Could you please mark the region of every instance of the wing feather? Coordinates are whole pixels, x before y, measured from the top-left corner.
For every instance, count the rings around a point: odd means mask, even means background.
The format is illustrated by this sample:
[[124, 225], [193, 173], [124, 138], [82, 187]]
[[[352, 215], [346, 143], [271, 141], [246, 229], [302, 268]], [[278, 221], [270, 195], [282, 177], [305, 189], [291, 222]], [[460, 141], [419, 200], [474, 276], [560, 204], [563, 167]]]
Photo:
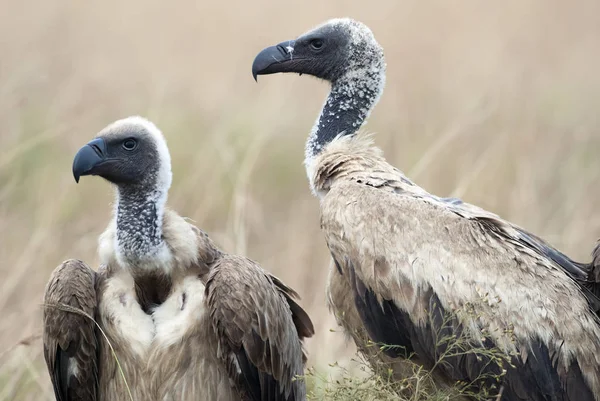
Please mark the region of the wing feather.
[[510, 241], [516, 245], [525, 247], [536, 252], [541, 256], [550, 260], [565, 271], [565, 273], [577, 283], [587, 299], [591, 309], [600, 316], [600, 277], [598, 276], [600, 267], [595, 267], [600, 264], [600, 250], [597, 245], [593, 255], [594, 259], [590, 265], [574, 261], [539, 237], [513, 224], [503, 220], [498, 216], [473, 205], [466, 203], [454, 198], [442, 198], [441, 201], [447, 203], [448, 209], [462, 217], [476, 221], [488, 228], [490, 233], [494, 233], [506, 241]]
[[43, 328], [43, 336], [44, 354], [57, 401], [70, 401], [97, 400], [98, 379], [97, 342], [95, 324], [90, 318], [94, 318], [97, 305], [95, 286], [95, 272], [80, 260], [67, 260], [55, 269], [46, 288], [44, 299]]
[[225, 255], [212, 266], [206, 286], [207, 301], [213, 327], [219, 342], [219, 357], [225, 365], [230, 376], [240, 392], [253, 401], [289, 401], [305, 399], [305, 386], [302, 380], [293, 380], [298, 375], [303, 375], [304, 357], [301, 340], [313, 333], [312, 323], [305, 312], [292, 300], [298, 295], [279, 280], [265, 272], [254, 262], [246, 258], [229, 255]]
[[312, 337], [315, 332], [313, 324], [307, 313], [295, 300], [299, 300], [299, 295], [291, 288], [286, 285], [278, 278], [268, 273], [269, 277], [278, 290], [285, 298], [290, 308], [294, 324], [299, 337], [301, 340]]

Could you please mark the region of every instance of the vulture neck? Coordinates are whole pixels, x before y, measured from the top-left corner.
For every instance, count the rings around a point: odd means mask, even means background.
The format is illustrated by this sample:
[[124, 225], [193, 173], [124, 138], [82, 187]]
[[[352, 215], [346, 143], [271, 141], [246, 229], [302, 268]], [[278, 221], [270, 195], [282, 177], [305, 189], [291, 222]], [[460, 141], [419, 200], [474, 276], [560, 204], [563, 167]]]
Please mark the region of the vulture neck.
[[132, 264], [157, 257], [166, 249], [162, 234], [164, 210], [168, 192], [151, 185], [124, 185], [118, 187], [117, 196], [116, 223], [116, 233], [117, 249], [123, 259]]
[[314, 166], [314, 160], [327, 145], [339, 136], [353, 136], [363, 125], [381, 96], [385, 83], [385, 63], [383, 58], [374, 58], [367, 66], [351, 68], [340, 78], [332, 82], [331, 90], [320, 114], [307, 140], [305, 151], [305, 163], [310, 180]]

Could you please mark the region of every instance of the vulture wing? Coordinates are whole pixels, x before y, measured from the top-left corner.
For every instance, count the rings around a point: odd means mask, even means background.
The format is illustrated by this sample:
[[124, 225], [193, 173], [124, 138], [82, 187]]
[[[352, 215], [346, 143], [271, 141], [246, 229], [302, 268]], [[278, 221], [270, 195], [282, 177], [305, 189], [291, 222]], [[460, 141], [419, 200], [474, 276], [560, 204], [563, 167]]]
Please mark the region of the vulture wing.
[[[308, 315], [296, 301], [300, 299], [299, 295], [291, 288], [286, 285], [278, 278], [268, 273], [266, 273], [271, 280], [276, 286], [278, 291], [284, 296], [289, 306], [292, 313], [292, 318], [297, 332], [300, 339], [309, 338], [315, 333], [313, 323]], [[304, 355], [304, 362], [306, 359], [306, 355]]]
[[441, 200], [447, 204], [449, 210], [463, 217], [477, 221], [502, 237], [504, 240], [515, 243], [518, 247], [522, 246], [535, 251], [541, 256], [550, 260], [563, 269], [569, 277], [577, 282], [589, 303], [591, 309], [600, 315], [600, 279], [599, 275], [600, 265], [600, 243], [594, 251], [594, 260], [591, 265], [575, 262], [561, 252], [554, 248], [541, 238], [524, 230], [517, 226], [503, 220], [499, 217], [478, 207], [454, 198], [442, 198]]
[[44, 299], [43, 328], [43, 336], [44, 354], [57, 401], [73, 401], [96, 400], [98, 384], [97, 341], [94, 319], [97, 305], [95, 285], [96, 273], [81, 260], [67, 260], [55, 269], [46, 288]]
[[[364, 325], [374, 341], [402, 347], [387, 350], [392, 357], [415, 353], [432, 367], [444, 370], [450, 378], [468, 383], [485, 381], [491, 387], [502, 369], [487, 358], [467, 352], [455, 352], [441, 364], [435, 365], [441, 355], [447, 355], [449, 344], [439, 340], [467, 333], [470, 348], [498, 348], [516, 353], [502, 381], [505, 400], [594, 400], [592, 386], [598, 391], [600, 372], [600, 326], [580, 285], [572, 277], [567, 266], [545, 252], [543, 243], [479, 208], [431, 196], [421, 189], [398, 181], [396, 186], [389, 180], [361, 178], [336, 181], [322, 201], [322, 225], [328, 245], [339, 271], [350, 280], [356, 305]], [[454, 310], [461, 314], [448, 320]], [[504, 331], [510, 328], [515, 340]], [[480, 332], [483, 328], [489, 331], [484, 337]]]
[[224, 254], [213, 266], [206, 285], [207, 302], [212, 324], [218, 339], [218, 356], [226, 367], [230, 377], [240, 392], [248, 399], [254, 401], [292, 401], [305, 399], [305, 386], [303, 381], [293, 379], [298, 375], [302, 375], [305, 359], [302, 347], [302, 338], [311, 336], [314, 332], [312, 324], [307, 314], [294, 300], [296, 293], [277, 279], [267, 273], [254, 262], [246, 258]]

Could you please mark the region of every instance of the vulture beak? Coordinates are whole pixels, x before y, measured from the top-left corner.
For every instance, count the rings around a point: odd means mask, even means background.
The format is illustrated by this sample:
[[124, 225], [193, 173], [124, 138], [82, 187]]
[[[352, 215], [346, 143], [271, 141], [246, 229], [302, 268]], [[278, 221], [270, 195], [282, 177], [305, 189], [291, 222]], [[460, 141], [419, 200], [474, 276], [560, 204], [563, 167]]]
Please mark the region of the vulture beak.
[[258, 75], [264, 75], [282, 72], [293, 72], [293, 61], [298, 60], [294, 58], [293, 53], [294, 52], [295, 40], [289, 40], [273, 46], [265, 48], [255, 57], [252, 67], [252, 73], [256, 82]]
[[78, 183], [81, 176], [93, 174], [94, 168], [104, 163], [108, 160], [106, 154], [106, 144], [103, 138], [96, 138], [81, 148], [80, 149], [75, 156], [72, 169], [75, 180]]

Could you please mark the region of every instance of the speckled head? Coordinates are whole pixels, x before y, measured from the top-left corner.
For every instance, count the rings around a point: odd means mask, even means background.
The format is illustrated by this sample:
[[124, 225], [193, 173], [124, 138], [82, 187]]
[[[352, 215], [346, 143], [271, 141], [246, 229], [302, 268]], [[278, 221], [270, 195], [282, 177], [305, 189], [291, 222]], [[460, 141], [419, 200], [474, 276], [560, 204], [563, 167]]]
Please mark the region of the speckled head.
[[290, 72], [315, 76], [333, 83], [349, 74], [354, 74], [359, 70], [367, 69], [382, 74], [386, 71], [383, 50], [368, 27], [362, 23], [348, 18], [339, 18], [330, 20], [293, 40], [289, 40], [264, 49], [256, 57], [253, 63], [252, 72], [255, 79], [259, 75]]
[[330, 20], [293, 40], [286, 41], [264, 49], [255, 58], [252, 68], [253, 76], [290, 72], [311, 75], [331, 83], [331, 90], [306, 142], [305, 163], [309, 180], [312, 175], [315, 156], [324, 150], [329, 143], [343, 136], [353, 136], [364, 124], [383, 93], [386, 67], [383, 50], [368, 27], [362, 23], [348, 18], [339, 18]]
[[73, 172], [76, 182], [81, 176], [90, 175], [100, 176], [120, 187], [150, 187], [164, 191], [168, 191], [172, 180], [170, 155], [164, 137], [158, 128], [151, 122], [139, 116], [134, 116], [119, 120], [107, 126], [97, 134], [96, 138], [80, 149], [76, 155], [73, 164]]

